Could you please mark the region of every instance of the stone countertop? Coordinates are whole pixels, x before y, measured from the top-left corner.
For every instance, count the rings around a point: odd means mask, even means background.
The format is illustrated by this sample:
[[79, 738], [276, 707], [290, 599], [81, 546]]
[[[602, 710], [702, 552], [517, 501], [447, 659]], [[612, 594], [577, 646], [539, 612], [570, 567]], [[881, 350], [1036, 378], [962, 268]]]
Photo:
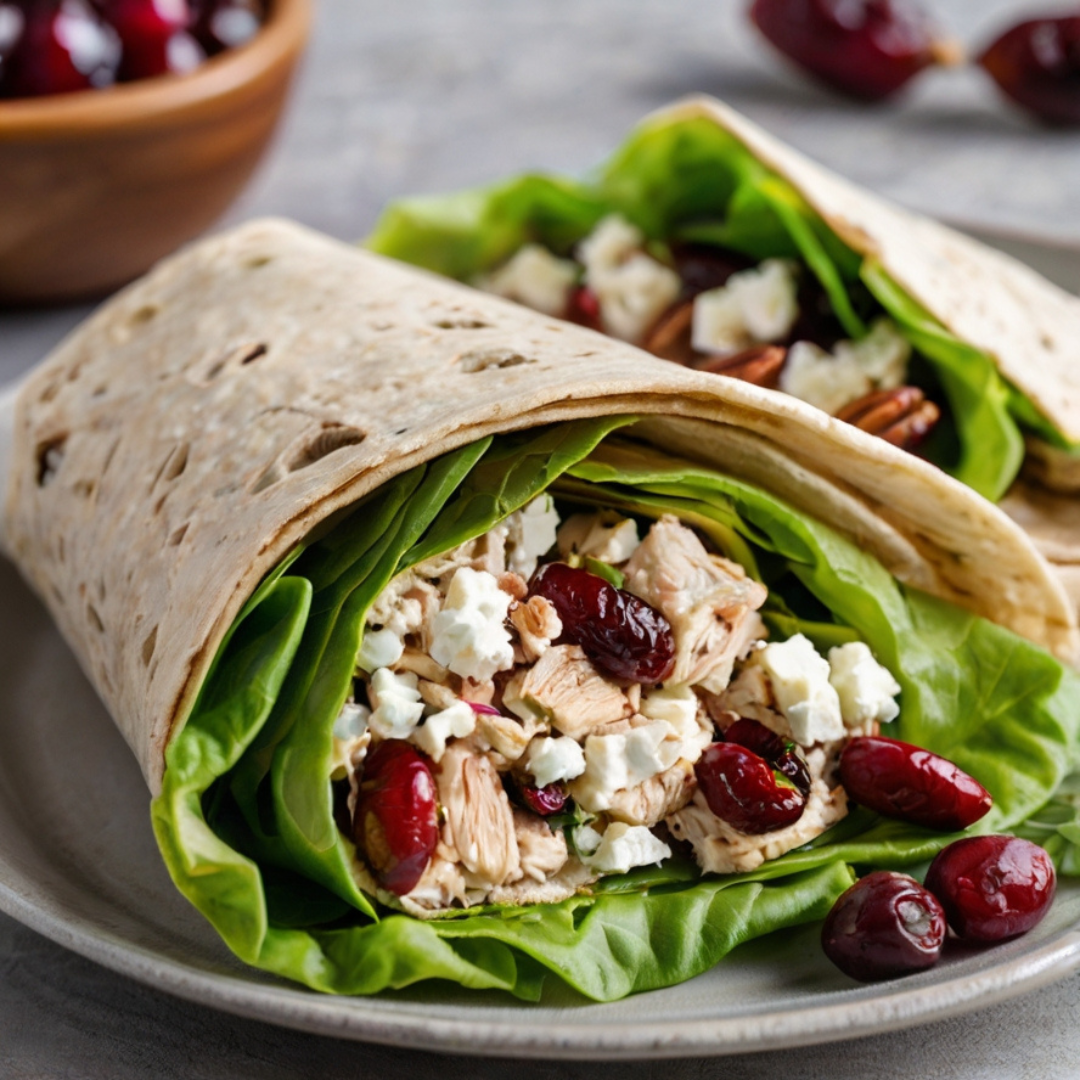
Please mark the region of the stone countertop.
[[[1080, 242], [1080, 135], [1035, 127], [1006, 105], [977, 70], [930, 72], [900, 103], [882, 108], [858, 107], [809, 86], [790, 72], [744, 25], [742, 1], [638, 0], [633, 4], [610, 0], [414, 0], [407, 8], [365, 0], [320, 0], [316, 35], [285, 127], [264, 167], [227, 222], [266, 213], [285, 214], [346, 239], [363, 236], [382, 205], [397, 194], [455, 189], [529, 168], [582, 171], [603, 157], [641, 115], [683, 94], [701, 91], [720, 95], [774, 132], [850, 176], [915, 207], [996, 233], [1041, 237], [1064, 247], [1050, 268], [1065, 281], [1080, 283], [1080, 260], [1065, 249]], [[522, 1063], [436, 1056], [294, 1033], [175, 1000], [106, 971], [0, 915], [0, 1076], [7, 1078], [246, 1078], [379, 1076], [418, 1079], [447, 1075], [642, 1079], [660, 1070], [657, 1064]], [[981, 1012], [904, 1032], [837, 1044], [717, 1060], [685, 1060], [661, 1066], [673, 1080], [725, 1073], [734, 1077], [908, 1080], [930, 1075], [947, 1080], [1048, 1080], [1075, 1076], [1080, 1039], [1076, 1016], [1080, 974], [1042, 991]], [[52, 311], [0, 312], [0, 383], [20, 373], [48, 351], [89, 308], [75, 307]], [[1045, 0], [940, 0], [934, 7], [940, 22], [974, 49], [1010, 19], [1040, 10]]]

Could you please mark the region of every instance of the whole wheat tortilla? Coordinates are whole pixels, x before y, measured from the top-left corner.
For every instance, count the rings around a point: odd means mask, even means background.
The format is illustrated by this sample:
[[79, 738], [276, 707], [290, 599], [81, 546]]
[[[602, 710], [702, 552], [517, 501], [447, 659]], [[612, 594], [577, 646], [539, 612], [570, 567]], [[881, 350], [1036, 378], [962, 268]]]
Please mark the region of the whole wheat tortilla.
[[796, 400], [649, 358], [619, 342], [363, 252], [283, 221], [259, 221], [199, 244], [170, 259], [105, 305], [27, 378], [16, 403], [3, 523], [3, 544], [43, 598], [137, 756], [152, 790], [159, 790], [165, 745], [185, 720], [222, 638], [260, 579], [317, 524], [406, 469], [484, 436], [572, 418], [612, 414], [654, 415], [647, 432], [656, 444], [757, 480], [851, 536], [903, 580], [1001, 623], [1073, 661], [1080, 651], [1074, 608], [1026, 535], [1002, 513], [938, 470]]

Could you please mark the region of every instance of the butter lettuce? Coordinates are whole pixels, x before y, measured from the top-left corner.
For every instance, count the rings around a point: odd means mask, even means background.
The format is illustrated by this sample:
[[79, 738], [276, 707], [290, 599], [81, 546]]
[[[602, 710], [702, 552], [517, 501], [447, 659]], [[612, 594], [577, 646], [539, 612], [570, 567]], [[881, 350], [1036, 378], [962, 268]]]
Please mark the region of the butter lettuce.
[[788, 182], [769, 170], [731, 136], [703, 118], [646, 122], [591, 176], [581, 181], [532, 174], [454, 195], [400, 200], [386, 209], [366, 243], [372, 250], [467, 282], [494, 268], [527, 242], [538, 242], [565, 256], [606, 213], [617, 212], [634, 222], [654, 241], [688, 240], [720, 245], [759, 260], [771, 257], [799, 257], [820, 282], [846, 335], [862, 337], [875, 303], [895, 320], [921, 358], [914, 377], [946, 404], [946, 415], [924, 451], [931, 460], [986, 497], [998, 501], [1016, 477], [1023, 458], [1023, 431], [1028, 431], [1064, 450], [1080, 453], [1024, 395], [1000, 376], [992, 356], [957, 339], [898, 288], [872, 259], [864, 260], [842, 242]]
[[955, 760], [992, 790], [996, 805], [986, 827], [1015, 828], [1046, 803], [1074, 761], [1080, 718], [1080, 680], [1036, 647], [999, 627], [898, 584], [876, 561], [830, 529], [750, 484], [672, 459], [618, 436], [633, 420], [609, 417], [487, 439], [411, 470], [374, 493], [326, 535], [292, 554], [251, 598], [220, 650], [187, 723], [168, 747], [163, 789], [152, 805], [152, 825], [175, 883], [241, 959], [272, 973], [333, 993], [367, 994], [433, 980], [538, 1000], [547, 981], [598, 1001], [681, 982], [711, 967], [738, 944], [782, 928], [820, 919], [853, 879], [852, 866], [916, 866], [952, 838], [857, 811], [823, 836], [750, 874], [704, 878], [680, 861], [602, 881], [594, 891], [553, 905], [469, 911], [425, 922], [380, 908], [358, 888], [349, 871], [353, 848], [335, 825], [330, 769], [333, 723], [348, 692], [367, 607], [396, 572], [481, 534], [546, 489], [565, 501], [617, 506], [649, 518], [670, 511], [699, 527], [770, 586], [769, 620], [780, 637], [802, 629], [823, 646], [860, 636], [895, 674], [903, 687], [897, 734]]

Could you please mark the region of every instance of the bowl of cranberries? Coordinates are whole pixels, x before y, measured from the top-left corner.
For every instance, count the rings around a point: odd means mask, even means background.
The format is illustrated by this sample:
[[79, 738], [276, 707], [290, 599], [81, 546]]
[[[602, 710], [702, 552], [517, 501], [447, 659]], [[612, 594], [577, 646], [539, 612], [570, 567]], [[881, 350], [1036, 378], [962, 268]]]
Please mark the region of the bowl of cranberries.
[[311, 0], [0, 0], [0, 304], [62, 301], [101, 296], [132, 279], [218, 218], [245, 185], [276, 128], [311, 21]]

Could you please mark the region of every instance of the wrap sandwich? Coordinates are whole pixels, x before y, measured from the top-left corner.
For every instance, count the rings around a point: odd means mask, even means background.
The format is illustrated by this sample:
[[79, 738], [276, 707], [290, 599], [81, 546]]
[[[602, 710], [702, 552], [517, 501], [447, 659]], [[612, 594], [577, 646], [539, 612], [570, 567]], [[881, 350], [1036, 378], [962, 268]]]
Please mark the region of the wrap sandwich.
[[[244, 961], [325, 992], [371, 993], [433, 979], [537, 999], [547, 978], [598, 1001], [671, 984], [703, 971], [744, 940], [823, 916], [860, 868], [917, 865], [953, 837], [851, 807], [836, 777], [836, 754], [855, 733], [886, 731], [947, 756], [986, 785], [995, 803], [982, 828], [1017, 828], [1047, 803], [1073, 764], [1080, 723], [1076, 616], [1056, 577], [1013, 521], [942, 471], [788, 397], [645, 357], [633, 347], [282, 222], [253, 223], [179, 253], [103, 306], [19, 386], [5, 434], [3, 546], [41, 596], [138, 759], [151, 791], [153, 827], [172, 879]], [[733, 745], [736, 723], [757, 734], [781, 816], [763, 822], [720, 817], [701, 777], [713, 747]]]
[[792, 394], [866, 431], [917, 452], [1004, 508], [1025, 528], [1059, 571], [1074, 600], [1080, 602], [1080, 510], [1080, 301], [1018, 262], [940, 224], [901, 209], [818, 166], [718, 101], [695, 97], [653, 115], [586, 181], [530, 174], [475, 191], [400, 201], [387, 209], [368, 242], [371, 249], [455, 277], [553, 314], [592, 326], [682, 364], [756, 382]]

